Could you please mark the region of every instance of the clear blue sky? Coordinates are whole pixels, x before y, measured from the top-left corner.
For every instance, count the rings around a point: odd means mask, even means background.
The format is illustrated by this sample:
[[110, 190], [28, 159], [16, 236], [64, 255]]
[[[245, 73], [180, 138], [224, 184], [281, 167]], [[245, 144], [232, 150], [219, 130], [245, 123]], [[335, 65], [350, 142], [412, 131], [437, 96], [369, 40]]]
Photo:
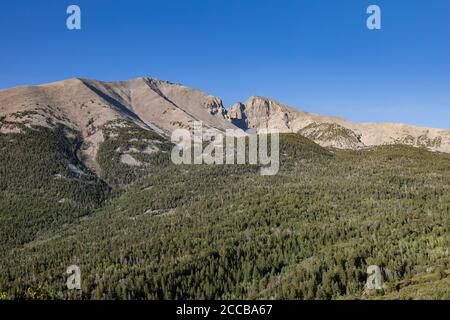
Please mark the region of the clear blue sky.
[[[356, 121], [395, 121], [450, 129], [450, 0], [295, 0], [185, 0], [181, 1], [159, 0], [134, 1], [130, 0], [51, 0], [28, 1], [0, 1], [0, 88], [28, 84], [36, 84], [74, 77], [85, 77], [103, 80], [122, 80], [142, 76], [151, 76], [195, 87], [222, 98], [226, 106], [254, 95], [268, 96], [301, 109], [322, 114], [342, 116]], [[70, 31], [66, 29], [66, 7], [71, 4], [80, 5], [82, 12], [82, 31]], [[369, 4], [378, 4], [382, 10], [382, 31], [369, 31], [366, 27], [366, 9]]]

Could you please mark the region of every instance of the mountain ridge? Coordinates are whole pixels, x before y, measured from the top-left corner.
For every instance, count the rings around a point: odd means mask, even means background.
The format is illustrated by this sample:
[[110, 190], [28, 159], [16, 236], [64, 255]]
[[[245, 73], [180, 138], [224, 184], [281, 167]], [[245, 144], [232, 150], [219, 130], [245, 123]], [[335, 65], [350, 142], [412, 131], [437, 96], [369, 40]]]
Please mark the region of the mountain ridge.
[[[366, 147], [368, 130], [359, 134], [355, 131], [364, 125], [308, 113], [255, 97], [234, 106], [235, 115], [224, 108], [220, 99], [181, 85], [143, 78], [115, 83], [86, 79], [76, 79], [35, 87], [16, 88], [0, 92], [0, 174], [0, 262], [0, 299], [378, 299], [449, 299], [449, 262], [448, 258], [450, 197], [450, 155], [404, 145]], [[277, 126], [291, 132], [280, 134], [280, 170], [276, 176], [261, 176], [259, 165], [176, 165], [169, 159], [173, 145], [168, 137], [172, 129], [189, 127], [195, 120], [217, 129]], [[81, 267], [84, 285], [76, 294], [66, 288], [66, 267], [74, 264]], [[383, 272], [383, 291], [366, 291], [366, 269], [377, 264]], [[405, 125], [404, 144], [414, 144], [418, 137], [406, 138], [410, 127]]]
[[229, 108], [225, 108], [221, 99], [184, 85], [149, 77], [140, 77], [131, 80], [108, 82], [84, 78], [75, 78], [33, 86], [21, 86], [0, 90], [0, 117], [7, 121], [0, 128], [0, 132], [16, 132], [21, 131], [13, 124], [21, 121], [12, 114], [27, 112], [29, 124], [48, 126], [50, 122], [61, 123], [82, 133], [84, 138], [93, 143], [92, 158], [96, 155], [95, 145], [102, 142], [101, 131], [95, 130], [109, 121], [126, 118], [144, 128], [152, 130], [163, 136], [168, 137], [172, 131], [179, 128], [192, 129], [194, 121], [201, 121], [205, 126], [224, 131], [228, 129], [277, 129], [283, 133], [300, 133], [322, 146], [344, 149], [354, 149], [391, 144], [404, 144], [441, 152], [450, 153], [450, 130], [387, 122], [354, 122], [337, 116], [325, 116], [301, 110], [270, 98], [259, 96], [252, 96], [244, 102], [237, 102]]
[[[278, 102], [272, 99], [259, 96], [253, 96], [243, 103], [236, 103], [229, 110], [232, 121], [245, 129], [276, 129], [284, 133], [300, 133], [313, 140], [320, 145], [327, 147], [334, 147], [344, 149], [351, 149], [390, 144], [405, 144], [417, 147], [424, 147], [434, 151], [450, 153], [450, 131], [443, 129], [429, 128], [398, 123], [380, 122], [370, 122], [358, 123], [334, 116], [325, 116], [300, 110]], [[358, 142], [347, 143], [343, 142], [340, 135], [334, 137], [330, 132], [330, 123], [332, 128], [338, 129], [341, 133], [345, 131], [347, 135]], [[328, 139], [321, 139], [328, 135]]]

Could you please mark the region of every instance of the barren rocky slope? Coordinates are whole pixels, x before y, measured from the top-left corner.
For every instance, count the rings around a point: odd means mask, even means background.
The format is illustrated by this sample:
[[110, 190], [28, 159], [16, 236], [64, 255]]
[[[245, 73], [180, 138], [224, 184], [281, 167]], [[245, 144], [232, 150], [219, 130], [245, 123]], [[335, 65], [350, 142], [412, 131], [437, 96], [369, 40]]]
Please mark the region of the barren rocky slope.
[[0, 91], [0, 132], [20, 132], [19, 123], [27, 126], [38, 125], [51, 127], [59, 123], [81, 133], [84, 145], [83, 156], [91, 167], [95, 169], [95, 159], [99, 145], [104, 141], [103, 128], [109, 122], [119, 119], [128, 119], [145, 129], [150, 129], [166, 137], [176, 128], [192, 128], [193, 121], [202, 121], [205, 126], [220, 130], [233, 129], [250, 129], [273, 128], [285, 132], [299, 133], [324, 146], [345, 149], [352, 149], [389, 144], [404, 144], [449, 153], [450, 149], [450, 131], [392, 123], [356, 123], [337, 117], [323, 116], [299, 110], [264, 97], [251, 97], [244, 103], [237, 103], [227, 110], [220, 99], [197, 90], [180, 85], [152, 78], [139, 78], [127, 81], [110, 82], [76, 78], [44, 85], [18, 87]]
[[224, 116], [226, 112], [220, 99], [181, 85], [150, 78], [139, 78], [127, 81], [117, 82], [103, 82], [95, 80], [74, 78], [67, 80], [43, 85], [18, 87], [0, 91], [0, 133], [21, 132], [21, 126], [30, 127], [34, 126], [53, 127], [57, 125], [61, 125], [80, 133], [83, 141], [82, 157], [89, 167], [96, 169], [96, 157], [99, 146], [105, 140], [104, 132], [110, 123], [116, 120], [129, 120], [145, 129], [152, 130], [164, 137], [168, 136], [173, 129], [180, 128], [191, 128], [193, 121], [202, 121], [205, 126], [219, 129], [236, 128]]
[[323, 116], [298, 110], [270, 99], [262, 97], [251, 97], [244, 103], [236, 103], [229, 111], [229, 116], [232, 122], [238, 126], [245, 129], [250, 128], [259, 129], [263, 128], [280, 130], [282, 132], [290, 132], [299, 133], [313, 140], [323, 146], [330, 146], [345, 149], [352, 149], [371, 146], [390, 144], [404, 144], [419, 147], [425, 147], [435, 151], [450, 153], [450, 131], [446, 130], [413, 126], [395, 123], [356, 123], [337, 117]]

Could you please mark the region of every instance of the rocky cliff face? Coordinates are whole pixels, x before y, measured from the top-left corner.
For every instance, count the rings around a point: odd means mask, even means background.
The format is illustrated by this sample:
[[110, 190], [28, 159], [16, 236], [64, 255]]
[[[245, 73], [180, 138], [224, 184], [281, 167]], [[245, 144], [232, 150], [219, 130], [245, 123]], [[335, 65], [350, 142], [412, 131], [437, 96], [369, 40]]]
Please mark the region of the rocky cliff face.
[[244, 103], [238, 103], [232, 106], [228, 113], [231, 122], [243, 129], [277, 129], [281, 132], [292, 132], [301, 134], [311, 139], [322, 146], [346, 149], [356, 149], [366, 147], [389, 144], [404, 144], [419, 147], [424, 147], [434, 151], [450, 152], [450, 131], [446, 130], [412, 126], [394, 123], [356, 123], [337, 117], [323, 116], [298, 110], [268, 98], [260, 97], [252, 97]]
[[229, 116], [233, 123], [238, 123], [244, 129], [263, 129], [268, 128], [277, 129], [283, 132], [292, 132], [291, 128], [293, 116], [292, 117], [293, 110], [286, 106], [278, 103], [272, 100], [254, 96], [250, 98], [244, 103], [238, 103], [232, 106], [232, 107], [229, 111]]
[[98, 146], [104, 141], [103, 130], [104, 125], [115, 120], [129, 120], [145, 129], [152, 130], [167, 138], [173, 130], [179, 128], [192, 129], [194, 121], [201, 121], [205, 127], [215, 128], [223, 131], [227, 129], [277, 129], [281, 132], [299, 133], [326, 147], [346, 148], [353, 149], [386, 144], [405, 144], [418, 147], [424, 147], [435, 151], [450, 152], [450, 131], [391, 123], [356, 123], [337, 117], [322, 116], [296, 109], [268, 98], [253, 96], [243, 103], [236, 103], [229, 110], [225, 109], [220, 99], [197, 90], [173, 83], [152, 78], [141, 78], [117, 82], [104, 82], [96, 80], [75, 78], [68, 80], [37, 86], [18, 87], [0, 91], [0, 133], [20, 132], [21, 126], [30, 127], [37, 125], [50, 127], [61, 124], [80, 133], [86, 145], [84, 149], [86, 159], [94, 164]]

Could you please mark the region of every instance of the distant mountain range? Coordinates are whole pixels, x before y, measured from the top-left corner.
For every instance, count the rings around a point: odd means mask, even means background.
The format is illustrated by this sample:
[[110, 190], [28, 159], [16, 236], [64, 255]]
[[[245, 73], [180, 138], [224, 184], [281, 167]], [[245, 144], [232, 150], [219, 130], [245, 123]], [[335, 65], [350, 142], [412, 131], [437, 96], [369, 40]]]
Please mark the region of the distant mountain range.
[[282, 132], [298, 133], [323, 146], [344, 149], [356, 149], [373, 146], [391, 144], [403, 144], [443, 152], [450, 153], [450, 131], [393, 123], [356, 123], [337, 117], [318, 115], [293, 108], [265, 97], [252, 97], [243, 103], [237, 103], [227, 110], [219, 98], [185, 86], [152, 78], [139, 78], [127, 81], [109, 82], [87, 79], [74, 78], [68, 80], [36, 86], [23, 86], [0, 91], [0, 132], [19, 132], [21, 125], [50, 127], [61, 124], [80, 133], [85, 145], [82, 152], [87, 164], [94, 168], [98, 146], [104, 141], [103, 126], [110, 121], [127, 118], [145, 129], [150, 129], [163, 136], [167, 136], [176, 128], [192, 128], [193, 121], [202, 121], [205, 126], [220, 130], [233, 129], [278, 129]]

